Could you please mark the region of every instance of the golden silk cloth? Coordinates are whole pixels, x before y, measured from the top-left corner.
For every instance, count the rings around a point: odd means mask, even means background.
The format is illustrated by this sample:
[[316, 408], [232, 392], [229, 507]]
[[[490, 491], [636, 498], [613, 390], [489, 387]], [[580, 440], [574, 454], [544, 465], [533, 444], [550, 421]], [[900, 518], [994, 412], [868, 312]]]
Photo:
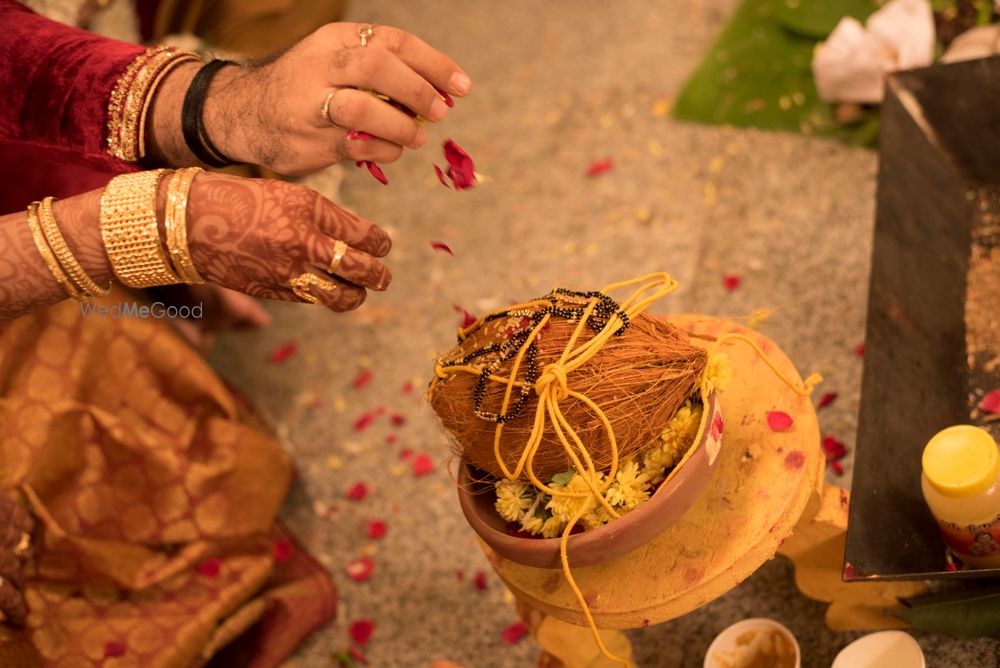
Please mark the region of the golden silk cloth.
[[[17, 490], [37, 520], [24, 590], [30, 616], [24, 629], [0, 623], [0, 662], [1, 666], [116, 667], [199, 666], [215, 657], [218, 665], [277, 666], [308, 633], [334, 616], [335, 594], [328, 573], [275, 524], [275, 514], [290, 485], [292, 470], [289, 458], [275, 438], [250, 416], [200, 356], [159, 319], [84, 317], [79, 303], [68, 301], [20, 319], [0, 331], [0, 490]], [[131, 303], [134, 297], [115, 291], [97, 304]]]

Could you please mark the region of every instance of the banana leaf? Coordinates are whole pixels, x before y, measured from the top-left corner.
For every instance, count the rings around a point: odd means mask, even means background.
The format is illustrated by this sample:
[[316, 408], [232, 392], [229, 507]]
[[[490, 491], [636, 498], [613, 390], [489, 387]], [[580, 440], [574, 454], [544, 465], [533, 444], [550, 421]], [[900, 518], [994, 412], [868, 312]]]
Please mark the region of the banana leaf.
[[878, 111], [867, 109], [857, 121], [845, 125], [834, 118], [834, 106], [819, 99], [811, 71], [812, 56], [816, 45], [829, 34], [843, 16], [851, 15], [862, 21], [879, 7], [875, 0], [744, 0], [684, 87], [673, 105], [673, 116], [681, 120], [788, 131], [832, 137], [857, 145], [874, 146], [877, 138]]
[[1000, 637], [1000, 585], [971, 590], [942, 594], [936, 594], [901, 600], [905, 607], [890, 612], [918, 629], [948, 634], [956, 638], [963, 639], [986, 636]]

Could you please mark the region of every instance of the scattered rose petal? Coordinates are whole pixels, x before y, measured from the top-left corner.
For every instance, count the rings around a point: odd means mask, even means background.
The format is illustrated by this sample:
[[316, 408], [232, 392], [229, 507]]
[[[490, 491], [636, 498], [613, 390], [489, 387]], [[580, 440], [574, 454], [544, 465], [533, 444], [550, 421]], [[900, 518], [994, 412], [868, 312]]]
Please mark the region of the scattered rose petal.
[[376, 136], [366, 132], [357, 130], [349, 130], [347, 133], [347, 140], [359, 140], [364, 141], [376, 139]]
[[198, 573], [203, 576], [213, 578], [219, 575], [221, 568], [221, 561], [218, 559], [208, 559], [198, 564], [197, 569]]
[[454, 253], [450, 247], [446, 243], [438, 241], [431, 241], [430, 244], [431, 248], [438, 251], [444, 252], [454, 257]]
[[408, 107], [399, 102], [395, 100], [391, 99], [387, 100], [388, 104], [401, 111], [409, 117], [415, 118], [418, 114]]
[[527, 635], [528, 629], [526, 625], [522, 622], [516, 622], [506, 627], [502, 632], [502, 641], [510, 646], [517, 643]]
[[769, 411], [767, 414], [767, 420], [770, 428], [776, 432], [782, 432], [787, 430], [793, 426], [794, 422], [791, 416], [784, 412], [780, 411]]
[[451, 187], [448, 183], [445, 178], [445, 173], [438, 165], [434, 164], [433, 166], [436, 175], [441, 183], [447, 188], [451, 189]]
[[412, 394], [414, 390], [414, 383], [411, 381], [407, 381], [402, 388], [402, 393], [406, 395]]
[[400, 459], [408, 460], [412, 457], [413, 453], [411, 449], [407, 448], [403, 448], [400, 452]]
[[485, 591], [488, 587], [487, 579], [486, 578], [486, 573], [482, 570], [476, 571], [473, 581], [473, 583], [476, 589], [480, 591]]
[[359, 649], [352, 647], [348, 649], [348, 653], [355, 661], [360, 663], [363, 665], [369, 665], [367, 659]]
[[742, 282], [741, 276], [734, 274], [726, 274], [723, 278], [723, 285], [726, 290], [731, 292], [739, 288]]
[[363, 482], [357, 482], [348, 489], [346, 496], [349, 500], [360, 501], [367, 497], [369, 490], [368, 486]]
[[345, 567], [346, 574], [354, 581], [361, 582], [369, 580], [374, 572], [375, 566], [374, 560], [368, 556], [362, 556], [348, 563]]
[[298, 349], [298, 343], [294, 341], [290, 341], [285, 343], [280, 344], [273, 349], [270, 356], [270, 362], [273, 364], [282, 364], [295, 354]]
[[110, 641], [105, 643], [104, 648], [104, 657], [118, 657], [124, 655], [126, 651], [126, 647], [125, 643], [118, 641]]
[[419, 477], [427, 474], [433, 471], [434, 467], [433, 460], [427, 455], [422, 453], [415, 456], [411, 462], [412, 470], [414, 477]]
[[978, 406], [983, 411], [993, 414], [1000, 414], [1000, 389], [996, 389], [986, 394], [979, 403]]
[[403, 425], [406, 421], [405, 415], [398, 413], [391, 415], [390, 420], [391, 424], [398, 427]]
[[443, 99], [446, 105], [450, 108], [454, 107], [455, 103], [454, 99], [446, 92], [434, 87], [437, 92]]
[[356, 389], [360, 389], [370, 384], [374, 374], [369, 369], [363, 369], [358, 372], [351, 385]]
[[462, 320], [460, 326], [463, 330], [473, 325], [478, 319], [467, 310], [460, 306], [453, 304], [453, 310], [462, 314]]
[[349, 635], [354, 642], [362, 646], [366, 646], [371, 637], [374, 630], [374, 624], [372, 620], [368, 619], [359, 619], [350, 623], [349, 628]]
[[854, 352], [855, 356], [859, 358], [863, 358], [865, 351], [865, 343], [863, 342], [854, 347]]
[[825, 456], [827, 464], [833, 471], [839, 475], [843, 475], [843, 467], [839, 462], [847, 453], [846, 447], [842, 442], [831, 436], [827, 436], [822, 439], [821, 446]]
[[586, 171], [586, 176], [590, 177], [594, 177], [609, 171], [614, 167], [612, 158], [607, 158], [605, 159], [592, 162], [588, 167]]
[[374, 161], [357, 161], [355, 166], [360, 167], [365, 166], [374, 178], [384, 185], [388, 185], [388, 180], [383, 171]]
[[459, 569], [455, 571], [456, 577], [459, 581], [464, 581], [465, 577], [465, 573], [463, 569]]
[[376, 420], [379, 415], [378, 411], [369, 411], [360, 416], [354, 423], [353, 428], [356, 431], [362, 431], [368, 428]]
[[383, 538], [387, 532], [387, 525], [385, 521], [375, 519], [377, 520], [369, 520], [367, 524], [367, 534], [370, 539], [375, 540]]
[[394, 433], [391, 433], [386, 436], [386, 442], [390, 444], [391, 444], [395, 443], [398, 439], [398, 435]]
[[829, 392], [822, 395], [816, 405], [817, 409], [826, 407], [832, 404], [837, 398], [838, 394], [834, 392]]
[[452, 140], [448, 139], [443, 146], [444, 156], [449, 165], [446, 173], [456, 190], [471, 188], [477, 185], [477, 181], [474, 164], [470, 156]]
[[283, 539], [275, 542], [273, 546], [273, 557], [276, 563], [285, 563], [291, 558], [295, 550], [294, 545], [288, 540]]

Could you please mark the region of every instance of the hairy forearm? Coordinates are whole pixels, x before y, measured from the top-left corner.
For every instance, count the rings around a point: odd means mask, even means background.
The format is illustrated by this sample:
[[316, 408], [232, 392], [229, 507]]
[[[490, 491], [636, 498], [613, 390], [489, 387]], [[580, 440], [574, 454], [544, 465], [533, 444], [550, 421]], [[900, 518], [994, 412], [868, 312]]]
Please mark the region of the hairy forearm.
[[[38, 250], [29, 227], [26, 211], [0, 217], [0, 314], [0, 324], [5, 324], [30, 312], [66, 299], [67, 294], [53, 276]], [[53, 207], [53, 212], [61, 232], [68, 246], [85, 271], [100, 285], [107, 285], [111, 280], [111, 269], [105, 254], [99, 228], [99, 210], [101, 191], [97, 190], [56, 202]]]

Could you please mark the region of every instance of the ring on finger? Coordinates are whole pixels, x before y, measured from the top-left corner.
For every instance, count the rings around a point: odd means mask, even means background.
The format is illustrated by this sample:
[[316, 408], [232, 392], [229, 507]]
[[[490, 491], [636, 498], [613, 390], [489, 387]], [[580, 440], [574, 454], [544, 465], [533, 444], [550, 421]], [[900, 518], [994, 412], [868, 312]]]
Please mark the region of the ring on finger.
[[334, 126], [338, 125], [332, 120], [330, 114], [330, 104], [334, 96], [341, 89], [335, 88], [327, 93], [326, 97], [325, 97], [320, 109], [320, 115], [329, 125]]
[[333, 256], [327, 271], [331, 274], [336, 274], [340, 268], [341, 265], [348, 248], [347, 243], [341, 240], [336, 240], [333, 249]]
[[298, 275], [289, 280], [289, 286], [296, 297], [303, 301], [314, 304], [319, 304], [320, 300], [313, 295], [308, 290], [311, 286], [327, 292], [331, 292], [337, 289], [338, 285], [333, 281], [310, 272]]
[[362, 48], [366, 48], [368, 44], [368, 40], [372, 38], [374, 34], [374, 24], [363, 24], [359, 29], [360, 44]]

